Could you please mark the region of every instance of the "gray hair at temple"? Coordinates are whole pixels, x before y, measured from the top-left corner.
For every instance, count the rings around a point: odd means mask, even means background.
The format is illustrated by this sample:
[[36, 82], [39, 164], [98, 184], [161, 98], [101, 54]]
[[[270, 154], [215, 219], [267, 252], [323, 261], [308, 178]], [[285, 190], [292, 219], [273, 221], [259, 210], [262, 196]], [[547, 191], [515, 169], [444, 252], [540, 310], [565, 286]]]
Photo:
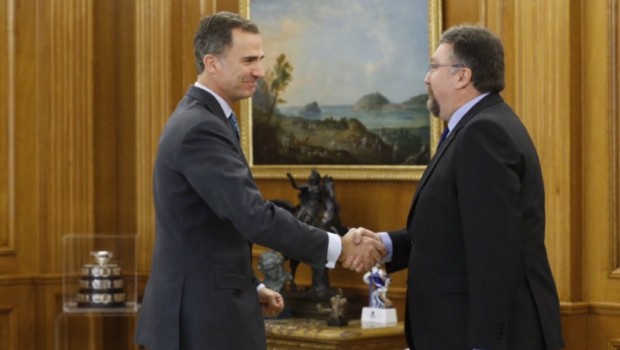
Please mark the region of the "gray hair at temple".
[[228, 48], [232, 45], [232, 30], [238, 28], [243, 31], [252, 33], [259, 34], [258, 28], [254, 23], [238, 14], [229, 12], [218, 12], [216, 14], [202, 18], [200, 22], [194, 38], [194, 50], [197, 73], [200, 74], [204, 69], [203, 57], [209, 54], [219, 57]]
[[438, 44], [452, 44], [453, 48], [453, 55], [454, 63], [461, 63], [472, 70], [472, 81], [475, 88], [481, 93], [490, 92], [499, 92], [503, 90], [505, 85], [504, 76], [505, 67], [504, 62], [504, 53], [503, 46], [500, 39], [487, 29], [479, 26], [469, 25], [459, 25], [446, 30], [442, 35]]

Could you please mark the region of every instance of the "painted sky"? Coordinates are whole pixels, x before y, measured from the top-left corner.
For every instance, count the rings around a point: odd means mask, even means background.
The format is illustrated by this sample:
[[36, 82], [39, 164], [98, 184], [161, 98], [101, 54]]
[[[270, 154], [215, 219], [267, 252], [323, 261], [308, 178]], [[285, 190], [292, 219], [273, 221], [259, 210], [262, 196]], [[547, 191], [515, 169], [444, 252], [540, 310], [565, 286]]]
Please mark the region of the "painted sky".
[[272, 68], [279, 53], [284, 53], [293, 66], [292, 79], [283, 96], [287, 106], [301, 106], [314, 101], [322, 105], [337, 105], [352, 104], [368, 93], [380, 92], [394, 103], [402, 102], [413, 96], [425, 93], [424, 79], [429, 61], [428, 26], [428, 0], [251, 0], [250, 5], [250, 18], [258, 25], [262, 35], [265, 54], [264, 68]]

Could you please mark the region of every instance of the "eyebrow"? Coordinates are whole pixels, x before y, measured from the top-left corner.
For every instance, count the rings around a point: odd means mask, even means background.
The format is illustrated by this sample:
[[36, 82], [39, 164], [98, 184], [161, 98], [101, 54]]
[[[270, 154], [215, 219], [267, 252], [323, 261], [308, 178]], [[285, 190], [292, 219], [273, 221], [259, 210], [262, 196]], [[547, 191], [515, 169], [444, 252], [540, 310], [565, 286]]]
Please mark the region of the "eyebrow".
[[263, 60], [265, 57], [265, 55], [259, 55], [261, 56], [255, 55], [257, 56], [246, 56], [241, 59], [244, 61], [250, 62], [248, 61]]

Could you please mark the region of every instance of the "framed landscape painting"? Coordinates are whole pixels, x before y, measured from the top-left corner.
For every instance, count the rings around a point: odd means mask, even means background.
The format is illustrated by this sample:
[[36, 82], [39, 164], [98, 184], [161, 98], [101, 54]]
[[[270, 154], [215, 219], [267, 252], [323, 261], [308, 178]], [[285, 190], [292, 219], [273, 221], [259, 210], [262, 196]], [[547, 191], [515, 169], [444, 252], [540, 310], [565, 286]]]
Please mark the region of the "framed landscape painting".
[[440, 35], [441, 21], [440, 0], [323, 0], [301, 1], [279, 0], [240, 0], [240, 12], [258, 25], [263, 41], [265, 78], [261, 80], [254, 96], [241, 104], [242, 144], [255, 178], [284, 178], [287, 172], [296, 177], [306, 177], [312, 168], [338, 179], [393, 179], [412, 180], [419, 179], [434, 150], [438, 137], [439, 121], [430, 115], [426, 107], [427, 95], [424, 79], [428, 69], [430, 54]]

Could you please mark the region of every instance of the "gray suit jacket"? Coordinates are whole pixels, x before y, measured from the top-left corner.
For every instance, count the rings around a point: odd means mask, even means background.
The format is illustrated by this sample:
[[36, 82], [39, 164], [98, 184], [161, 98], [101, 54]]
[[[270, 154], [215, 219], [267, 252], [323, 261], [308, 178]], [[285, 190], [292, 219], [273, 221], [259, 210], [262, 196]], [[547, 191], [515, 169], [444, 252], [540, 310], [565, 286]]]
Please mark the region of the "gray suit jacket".
[[299, 222], [294, 216], [263, 199], [253, 179], [235, 134], [215, 98], [206, 91], [192, 86], [169, 119], [161, 136], [154, 172], [154, 199], [156, 214], [156, 235], [151, 271], [142, 302], [135, 340], [150, 350], [265, 349], [264, 325], [252, 272], [250, 243], [260, 244], [317, 267], [325, 266], [328, 241], [327, 233]]
[[408, 267], [406, 330], [408, 344], [412, 350], [463, 350], [475, 347], [488, 350], [556, 350], [562, 348], [562, 339], [558, 297], [544, 245], [545, 217], [543, 180], [536, 151], [524, 126], [498, 94], [492, 93], [481, 100], [466, 114], [442, 144], [428, 166], [416, 190], [405, 231], [391, 233], [394, 248], [392, 263], [388, 264], [388, 272]]

